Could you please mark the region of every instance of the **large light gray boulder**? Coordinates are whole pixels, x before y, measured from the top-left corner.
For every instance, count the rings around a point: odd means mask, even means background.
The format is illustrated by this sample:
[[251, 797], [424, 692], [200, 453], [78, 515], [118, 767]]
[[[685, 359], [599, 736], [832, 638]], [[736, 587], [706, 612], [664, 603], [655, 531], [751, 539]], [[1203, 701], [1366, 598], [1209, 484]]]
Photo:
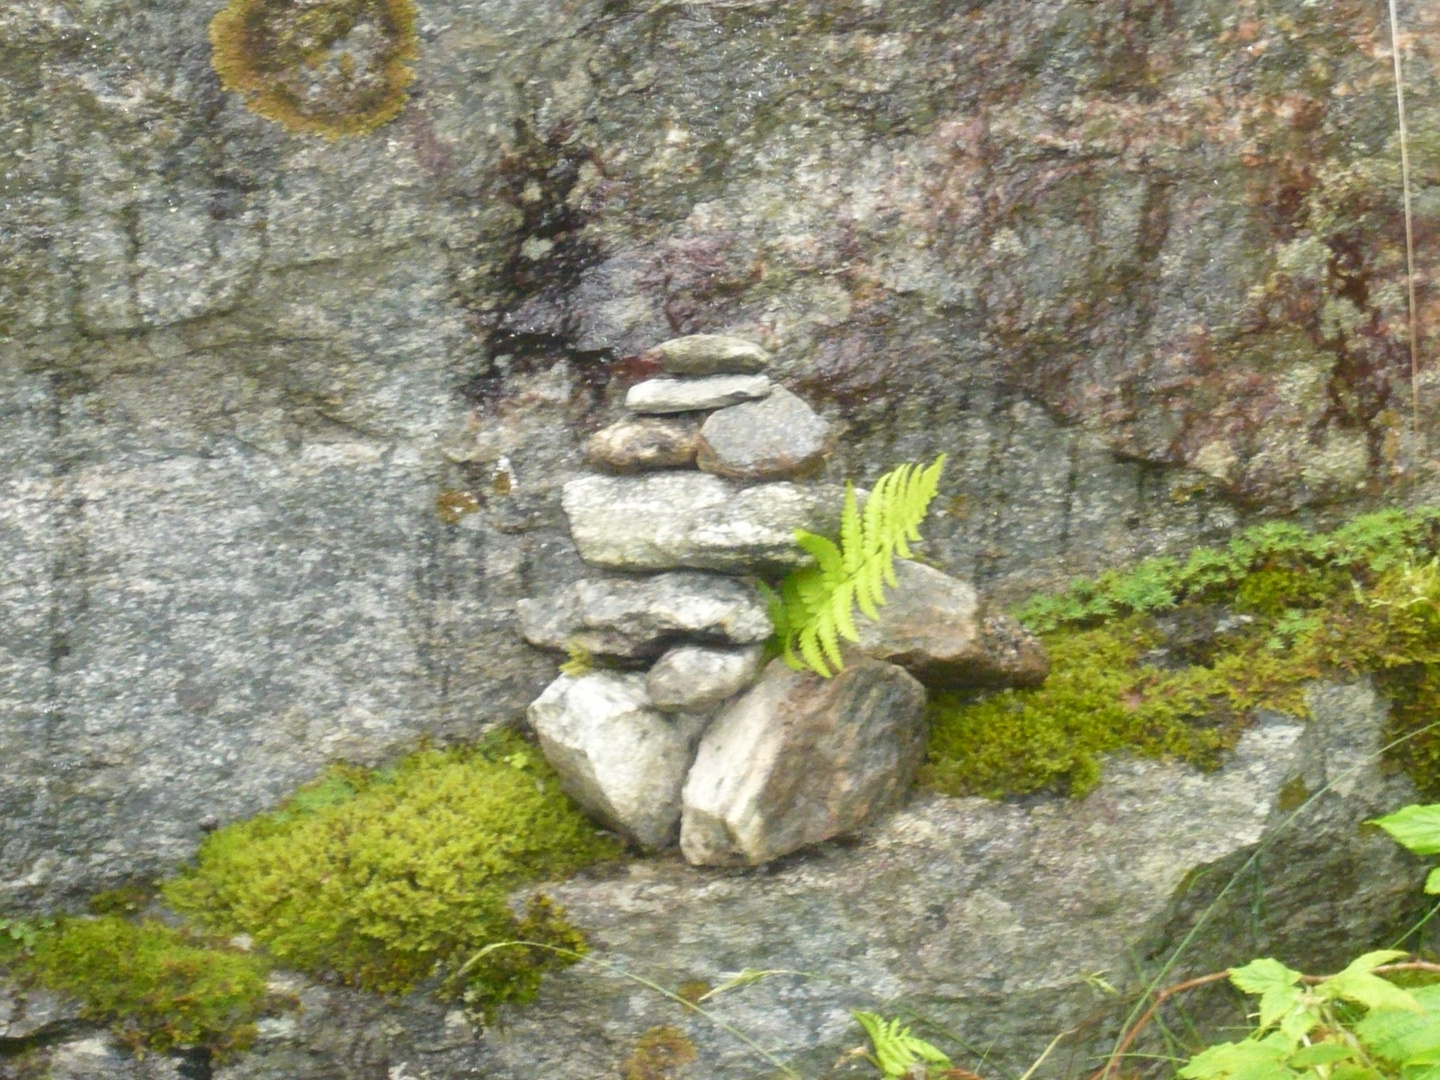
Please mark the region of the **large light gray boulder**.
[[644, 674], [597, 671], [581, 676], [560, 675], [530, 706], [527, 714], [546, 758], [560, 775], [563, 790], [602, 822], [647, 849], [659, 849], [673, 844], [680, 815], [681, 790], [704, 718], [689, 716], [674, 718], [654, 708], [646, 695]]
[[831, 428], [806, 402], [779, 385], [764, 400], [737, 405], [712, 413], [701, 428], [697, 462], [701, 470], [734, 479], [752, 481], [791, 479], [810, 475], [822, 468], [831, 446]]
[[897, 587], [886, 587], [886, 603], [878, 608], [879, 620], [858, 617], [854, 620], [860, 637], [859, 652], [902, 666], [928, 687], [940, 689], [1037, 685], [1044, 681], [1050, 667], [1042, 644], [1015, 620], [1001, 613], [985, 614], [976, 590], [969, 583], [912, 560], [896, 560]]
[[764, 652], [763, 645], [754, 645], [728, 648], [702, 645], [682, 644], [669, 649], [648, 671], [646, 683], [648, 695], [657, 708], [671, 712], [683, 712], [710, 709], [749, 686], [759, 672]]
[[760, 346], [744, 339], [714, 334], [695, 334], [665, 341], [651, 350], [651, 354], [659, 360], [662, 370], [673, 375], [701, 376], [724, 374], [749, 374], [763, 371], [770, 362], [770, 354]]
[[688, 861], [699, 865], [761, 864], [817, 842], [852, 831], [895, 803], [908, 788], [923, 757], [926, 732], [924, 688], [900, 667], [868, 659], [853, 663], [831, 679], [792, 670], [780, 660], [772, 661], [753, 688], [719, 713], [706, 732], [685, 786], [680, 848]]
[[604, 578], [579, 580], [544, 598], [522, 600], [516, 605], [523, 636], [534, 646], [561, 651], [575, 645], [602, 659], [630, 660], [657, 657], [677, 638], [690, 638], [722, 643], [747, 644], [764, 641], [773, 631], [765, 602], [752, 584], [729, 576], [697, 571], [675, 571], [642, 578]]
[[626, 394], [625, 406], [635, 413], [665, 414], [715, 409], [765, 398], [772, 392], [772, 384], [765, 375], [716, 375], [690, 379], [680, 378], [659, 378], [645, 381], [632, 386]]
[[844, 491], [833, 485], [804, 486], [783, 482], [743, 487], [717, 477], [689, 472], [628, 477], [588, 476], [565, 484], [562, 503], [576, 548], [586, 562], [598, 567], [628, 571], [654, 571], [689, 567], [734, 572], [795, 567], [811, 561], [793, 542], [796, 528], [829, 534], [838, 530]]

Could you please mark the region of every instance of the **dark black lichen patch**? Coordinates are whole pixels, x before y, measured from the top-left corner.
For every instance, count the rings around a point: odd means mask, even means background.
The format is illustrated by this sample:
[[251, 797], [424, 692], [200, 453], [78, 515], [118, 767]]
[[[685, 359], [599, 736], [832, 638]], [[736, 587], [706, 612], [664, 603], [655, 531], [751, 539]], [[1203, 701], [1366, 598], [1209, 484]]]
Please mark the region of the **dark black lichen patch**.
[[292, 130], [333, 138], [369, 133], [401, 112], [414, 74], [406, 62], [416, 57], [415, 7], [411, 0], [233, 0], [211, 22], [212, 63], [225, 89], [241, 94], [251, 110]]

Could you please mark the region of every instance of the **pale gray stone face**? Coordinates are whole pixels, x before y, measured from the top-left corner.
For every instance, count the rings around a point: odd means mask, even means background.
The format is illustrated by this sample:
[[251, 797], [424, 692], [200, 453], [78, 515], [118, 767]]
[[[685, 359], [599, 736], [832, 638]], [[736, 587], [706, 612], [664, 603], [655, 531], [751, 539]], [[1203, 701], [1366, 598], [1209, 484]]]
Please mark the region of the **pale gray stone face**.
[[765, 602], [752, 584], [730, 576], [694, 571], [679, 571], [641, 578], [585, 579], [546, 597], [521, 601], [517, 606], [523, 635], [532, 645], [561, 652], [575, 644], [597, 657], [624, 660], [659, 656], [676, 639], [686, 637], [723, 643], [747, 644], [766, 640], [773, 631]]
[[638, 383], [630, 388], [625, 399], [626, 408], [633, 412], [645, 414], [663, 414], [710, 410], [765, 398], [772, 392], [772, 383], [765, 375], [717, 375], [690, 379], [658, 378]]
[[724, 647], [687, 644], [672, 647], [647, 672], [646, 689], [656, 707], [671, 712], [695, 711], [713, 707], [749, 686], [759, 671], [764, 648], [758, 644], [745, 647]]
[[924, 688], [901, 667], [863, 658], [827, 681], [809, 672], [795, 672], [779, 660], [772, 661], [750, 691], [721, 710], [707, 729], [686, 782], [680, 844], [687, 861], [700, 865], [762, 864], [806, 846], [853, 831], [891, 807], [905, 794], [923, 758], [926, 731]]
[[701, 470], [745, 482], [789, 479], [816, 474], [822, 467], [831, 446], [832, 433], [829, 424], [814, 412], [803, 400], [778, 385], [765, 400], [737, 405], [711, 413], [702, 427], [697, 461]]
[[837, 531], [845, 490], [833, 485], [801, 486], [783, 482], [743, 487], [710, 475], [689, 472], [631, 477], [588, 476], [570, 481], [564, 487], [563, 504], [576, 548], [587, 563], [600, 568], [629, 571], [651, 571], [690, 567], [742, 573], [762, 569], [782, 569], [806, 564], [808, 557], [793, 543], [796, 528], [827, 534]]
[[693, 755], [700, 724], [696, 718], [673, 718], [653, 707], [646, 693], [643, 673], [594, 672], [578, 677], [561, 674], [529, 708], [528, 716], [546, 758], [559, 774], [564, 791], [598, 819], [646, 849], [654, 850], [673, 845], [680, 814], [680, 791]]
[[655, 347], [651, 352], [659, 359], [662, 369], [669, 374], [693, 376], [757, 373], [764, 370], [771, 360], [770, 354], [758, 345], [742, 339], [722, 335], [698, 334], [668, 340]]

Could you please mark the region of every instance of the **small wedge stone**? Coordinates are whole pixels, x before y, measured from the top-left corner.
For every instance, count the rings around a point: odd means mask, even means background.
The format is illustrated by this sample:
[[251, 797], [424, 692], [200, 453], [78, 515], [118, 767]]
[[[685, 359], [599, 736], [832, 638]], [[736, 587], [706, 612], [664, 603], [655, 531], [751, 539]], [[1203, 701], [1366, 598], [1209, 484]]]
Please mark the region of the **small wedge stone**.
[[629, 473], [653, 469], [694, 467], [699, 444], [699, 429], [693, 419], [646, 417], [613, 424], [594, 434], [587, 443], [587, 457], [592, 465], [619, 473]]
[[644, 414], [659, 414], [711, 410], [765, 398], [771, 393], [772, 383], [765, 375], [719, 375], [692, 379], [662, 378], [647, 380], [631, 387], [627, 393], [625, 404], [631, 411]]
[[812, 475], [822, 468], [830, 447], [830, 427], [807, 403], [781, 386], [775, 386], [768, 398], [715, 411], [706, 420], [700, 432], [698, 464], [702, 470], [728, 478], [749, 481], [780, 480]]
[[665, 653], [648, 672], [646, 683], [647, 691], [656, 708], [669, 712], [694, 712], [711, 708], [749, 686], [758, 672], [764, 652], [763, 646], [723, 647], [687, 644], [674, 647]]
[[770, 363], [770, 354], [761, 347], [743, 339], [722, 335], [700, 334], [667, 340], [650, 351], [659, 359], [662, 369], [667, 373], [680, 375], [749, 374], [763, 371]]

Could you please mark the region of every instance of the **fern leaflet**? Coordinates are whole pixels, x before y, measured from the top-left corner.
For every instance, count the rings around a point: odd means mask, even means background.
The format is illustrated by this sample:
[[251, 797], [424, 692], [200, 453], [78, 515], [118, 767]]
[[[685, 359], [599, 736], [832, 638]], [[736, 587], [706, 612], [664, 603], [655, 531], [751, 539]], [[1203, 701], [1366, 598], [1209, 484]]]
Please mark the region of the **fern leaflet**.
[[919, 528], [936, 493], [945, 458], [942, 453], [930, 466], [906, 464], [881, 476], [869, 494], [862, 512], [853, 486], [847, 485], [838, 544], [827, 537], [797, 529], [796, 543], [815, 559], [814, 565], [792, 573], [781, 584], [778, 595], [772, 596], [771, 613], [787, 664], [798, 670], [809, 669], [826, 678], [843, 669], [840, 641], [859, 642], [859, 634], [852, 614], [856, 608], [869, 619], [879, 619], [878, 608], [885, 603], [884, 586], [897, 586], [894, 558], [912, 558], [911, 543], [921, 540]]

